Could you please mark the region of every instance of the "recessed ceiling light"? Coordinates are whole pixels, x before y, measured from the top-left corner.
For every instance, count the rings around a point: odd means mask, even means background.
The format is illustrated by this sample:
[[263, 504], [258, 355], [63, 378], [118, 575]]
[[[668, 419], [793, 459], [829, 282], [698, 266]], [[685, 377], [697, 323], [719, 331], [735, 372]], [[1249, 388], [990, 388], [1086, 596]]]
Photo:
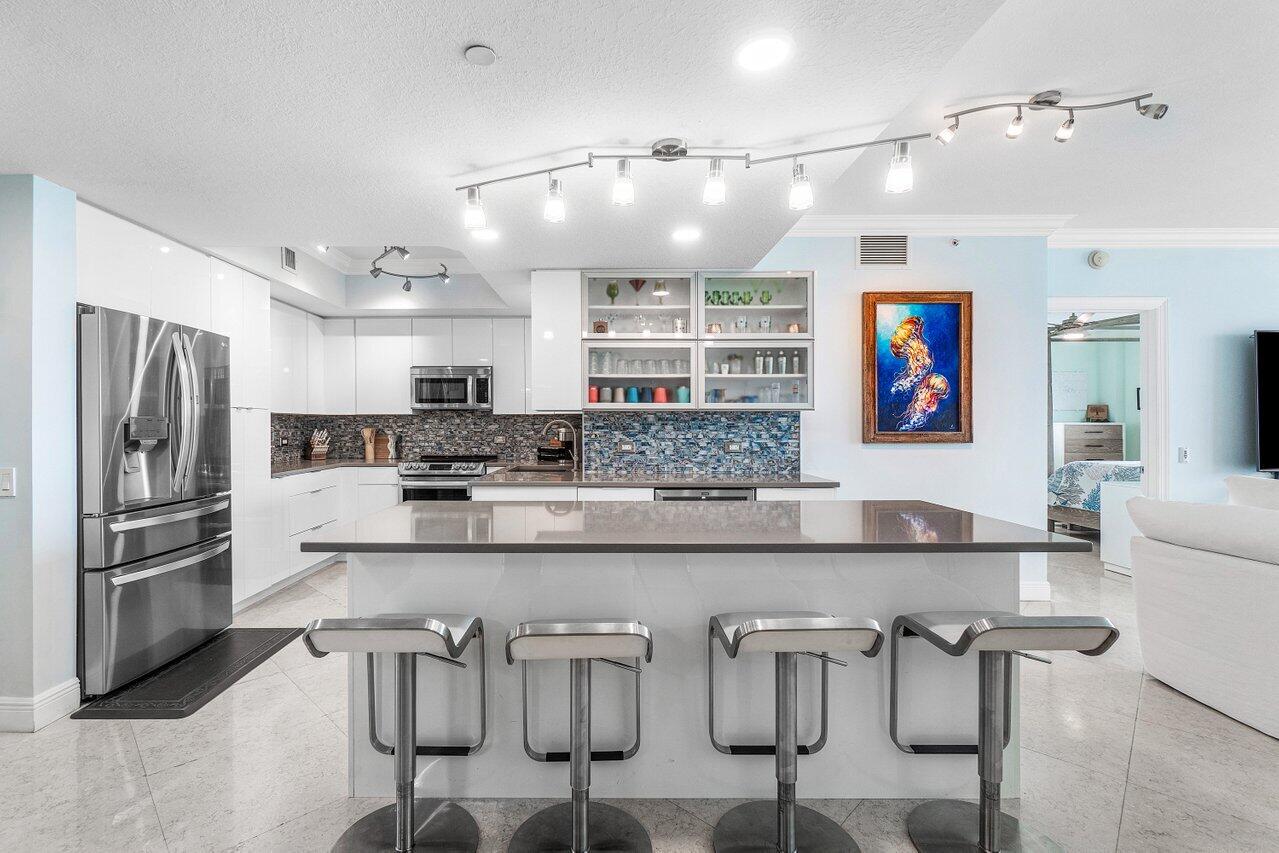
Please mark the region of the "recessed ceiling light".
[[784, 34], [774, 33], [753, 38], [740, 46], [736, 53], [736, 62], [743, 69], [754, 72], [769, 70], [785, 62], [789, 57], [793, 47], [791, 39]]
[[158, 248], [161, 253], [169, 253], [170, 251], [170, 247], [166, 246], [162, 246]]
[[327, 253], [329, 248], [327, 245], [317, 245], [316, 248], [320, 253]]
[[474, 239], [484, 241], [492, 241], [497, 240], [500, 235], [498, 231], [490, 228], [472, 230], [472, 235]]
[[464, 50], [464, 57], [468, 63], [478, 66], [488, 66], [494, 64], [497, 58], [495, 51], [490, 47], [483, 45], [471, 45]]
[[678, 242], [692, 242], [701, 238], [701, 229], [691, 226], [685, 226], [675, 229], [672, 233], [672, 239]]

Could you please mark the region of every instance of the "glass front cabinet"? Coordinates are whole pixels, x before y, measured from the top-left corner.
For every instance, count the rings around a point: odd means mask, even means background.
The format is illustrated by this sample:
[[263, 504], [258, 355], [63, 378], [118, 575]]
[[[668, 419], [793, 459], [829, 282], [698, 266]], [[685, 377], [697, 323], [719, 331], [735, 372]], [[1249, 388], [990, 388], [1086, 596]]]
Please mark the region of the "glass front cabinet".
[[699, 278], [699, 337], [706, 339], [767, 338], [772, 339], [811, 339], [813, 335], [812, 313], [813, 291], [813, 275], [806, 271], [764, 272], [702, 273]]
[[770, 338], [703, 341], [699, 346], [701, 381], [701, 407], [707, 409], [812, 409], [814, 405], [812, 375], [813, 343], [809, 340], [782, 341], [775, 337]]
[[583, 410], [644, 410], [661, 409], [680, 410], [697, 408], [699, 393], [697, 365], [697, 346], [694, 342], [621, 340], [589, 341], [583, 344], [583, 361], [585, 377], [582, 400]]
[[696, 310], [694, 304], [696, 289], [696, 273], [688, 272], [601, 271], [583, 273], [583, 338], [588, 339], [695, 339]]

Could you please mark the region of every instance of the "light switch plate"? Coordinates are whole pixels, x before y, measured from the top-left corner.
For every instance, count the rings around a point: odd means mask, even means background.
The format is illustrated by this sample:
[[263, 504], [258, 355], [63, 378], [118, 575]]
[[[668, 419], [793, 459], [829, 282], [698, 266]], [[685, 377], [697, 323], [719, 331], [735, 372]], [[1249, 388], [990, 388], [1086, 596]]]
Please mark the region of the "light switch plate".
[[10, 468], [0, 468], [0, 497], [16, 497], [16, 468], [8, 467]]
[[1191, 450], [1187, 447], [1178, 447], [1178, 462], [1184, 464], [1189, 463], [1191, 458]]
[[723, 446], [724, 453], [739, 453], [743, 452], [743, 447], [741, 442], [735, 441], [726, 441]]
[[616, 452], [621, 453], [636, 453], [636, 446], [633, 440], [620, 440], [617, 444]]

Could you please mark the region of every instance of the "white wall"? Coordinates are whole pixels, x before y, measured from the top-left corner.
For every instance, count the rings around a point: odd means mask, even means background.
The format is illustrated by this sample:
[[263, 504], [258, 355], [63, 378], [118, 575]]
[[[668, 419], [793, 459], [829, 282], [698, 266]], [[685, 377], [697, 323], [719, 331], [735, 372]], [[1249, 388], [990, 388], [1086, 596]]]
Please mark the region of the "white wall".
[[[1250, 336], [1255, 329], [1279, 329], [1279, 248], [1136, 248], [1110, 250], [1110, 262], [1099, 271], [1087, 266], [1088, 249], [1055, 249], [1048, 251], [1049, 291], [1052, 297], [1091, 296], [1156, 296], [1168, 299], [1170, 447], [1167, 463], [1172, 499], [1215, 502], [1225, 500], [1224, 476], [1256, 473], [1253, 345]], [[1174, 457], [1178, 446], [1191, 449], [1191, 461], [1180, 465]]]
[[[761, 270], [810, 269], [815, 270], [815, 411], [802, 413], [801, 454], [803, 471], [840, 480], [839, 498], [924, 499], [1044, 529], [1046, 522], [1046, 349], [1043, 329], [1047, 310], [1046, 245], [1045, 238], [962, 238], [956, 247], [947, 238], [911, 237], [910, 270], [867, 270], [856, 268], [856, 237], [785, 237], [756, 267]], [[864, 444], [861, 440], [861, 293], [882, 290], [973, 290], [973, 442], [969, 444]], [[1040, 596], [1046, 588], [1046, 560], [1033, 556], [1022, 561], [1023, 595]]]
[[17, 468], [17, 497], [0, 499], [0, 730], [32, 730], [70, 711], [79, 700], [75, 678], [76, 592], [76, 401], [75, 396], [76, 200], [73, 192], [31, 175], [0, 175], [0, 329], [0, 362], [8, 366], [0, 375], [0, 466]]

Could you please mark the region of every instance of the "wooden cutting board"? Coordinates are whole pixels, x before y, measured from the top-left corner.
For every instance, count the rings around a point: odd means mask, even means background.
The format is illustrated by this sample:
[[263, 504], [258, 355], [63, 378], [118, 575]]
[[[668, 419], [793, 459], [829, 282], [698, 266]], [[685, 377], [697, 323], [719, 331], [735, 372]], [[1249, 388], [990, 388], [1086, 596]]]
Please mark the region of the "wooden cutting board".
[[389, 435], [379, 430], [374, 439], [374, 458], [377, 460], [386, 460], [390, 459]]

